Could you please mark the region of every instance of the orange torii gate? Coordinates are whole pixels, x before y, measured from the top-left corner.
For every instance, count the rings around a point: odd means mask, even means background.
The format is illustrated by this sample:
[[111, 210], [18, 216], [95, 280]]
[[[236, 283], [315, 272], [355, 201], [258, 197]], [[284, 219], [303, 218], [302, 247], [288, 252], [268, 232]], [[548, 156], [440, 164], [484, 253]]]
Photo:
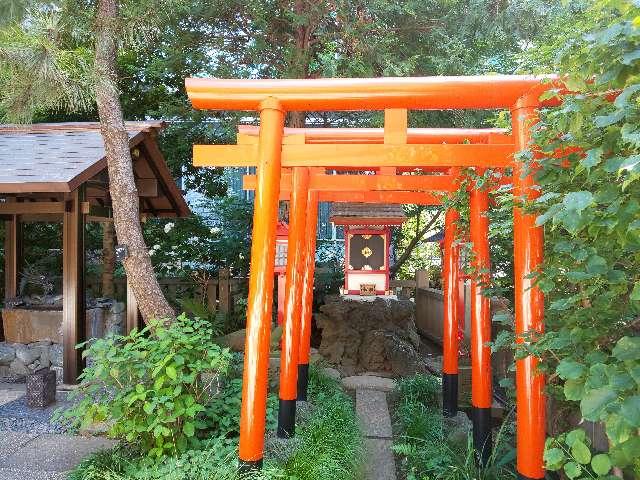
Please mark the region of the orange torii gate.
[[[287, 297], [290, 312], [283, 340], [283, 358], [304, 358], [304, 348], [300, 350], [296, 309], [311, 311], [302, 301], [304, 289], [309, 290], [309, 261], [312, 244], [304, 233], [312, 215], [304, 215], [308, 203], [311, 211], [320, 196], [308, 187], [314, 174], [300, 167], [361, 170], [377, 169], [383, 177], [398, 170], [430, 172], [458, 167], [493, 168], [513, 168], [514, 190], [518, 198], [531, 199], [538, 195], [531, 172], [525, 172], [520, 163], [514, 160], [514, 151], [527, 150], [530, 140], [530, 125], [535, 122], [540, 94], [553, 86], [548, 77], [516, 76], [486, 76], [482, 77], [449, 77], [295, 80], [233, 80], [187, 79], [187, 91], [195, 108], [259, 111], [261, 124], [258, 144], [194, 146], [194, 164], [202, 166], [257, 166], [254, 220], [241, 418], [240, 459], [244, 467], [255, 468], [262, 463], [265, 421], [267, 374], [277, 213], [283, 167], [294, 167], [291, 180], [292, 223], [290, 233]], [[463, 143], [411, 144], [406, 126], [406, 109], [512, 109], [513, 143]], [[542, 457], [545, 437], [544, 377], [536, 371], [537, 359], [531, 356], [517, 361], [517, 471], [521, 478], [539, 479], [544, 477]], [[294, 134], [285, 136], [284, 119], [286, 111], [327, 110], [377, 110], [389, 109], [382, 145], [377, 139], [354, 143], [325, 142], [307, 143]], [[543, 297], [531, 277], [542, 261], [542, 228], [535, 225], [535, 215], [526, 213], [519, 204], [514, 210], [514, 241], [516, 333], [521, 341], [523, 332], [543, 330]], [[491, 393], [490, 380], [474, 384], [474, 439], [483, 459], [488, 451], [490, 429], [484, 423], [490, 420]], [[486, 190], [472, 189], [471, 210], [479, 215], [471, 225], [471, 238], [476, 246], [476, 266], [488, 267], [487, 223], [485, 213], [488, 207]], [[476, 321], [473, 330], [476, 338], [473, 375], [477, 378], [489, 370], [489, 352], [484, 342], [489, 340], [486, 322]], [[488, 303], [480, 293], [483, 280], [477, 281], [473, 318], [488, 318]], [[454, 248], [445, 257], [445, 284], [451, 291], [456, 273]], [[296, 374], [290, 371], [282, 373], [286, 384]], [[456, 212], [447, 212], [448, 225], [452, 226]], [[295, 406], [294, 388], [285, 387]], [[451, 306], [445, 318], [456, 314]], [[387, 189], [393, 197], [397, 187]], [[429, 186], [414, 184], [413, 189]]]
[[[367, 194], [370, 202], [381, 203], [380, 193], [388, 192], [389, 203], [411, 203], [427, 205], [441, 205], [440, 195], [427, 194], [432, 198], [424, 197], [424, 192], [408, 192], [403, 190], [425, 190], [450, 192], [458, 189], [459, 168], [430, 168], [428, 172], [449, 170], [445, 175], [396, 175], [397, 168], [383, 167], [374, 175], [325, 175], [317, 168], [306, 188], [321, 194], [333, 194], [332, 201], [353, 202], [359, 192]], [[509, 145], [513, 139], [500, 129], [446, 129], [438, 128], [406, 129], [407, 110], [386, 110], [385, 115], [385, 129], [331, 128], [285, 129], [284, 143], [292, 143], [286, 138], [289, 134], [298, 143], [389, 143], [393, 141], [429, 144], [446, 143], [500, 143]], [[472, 379], [472, 396], [474, 444], [481, 460], [485, 463], [491, 452], [491, 409], [492, 398], [490, 352], [485, 344], [491, 340], [491, 322], [488, 299], [482, 293], [481, 288], [489, 279], [486, 273], [472, 280], [472, 363], [477, 367]], [[458, 407], [458, 322], [457, 307], [459, 271], [457, 247], [454, 243], [457, 213], [449, 208], [445, 216], [447, 239], [444, 250], [445, 303], [443, 363], [443, 412], [445, 416], [456, 416]], [[478, 269], [488, 268], [488, 195], [486, 191], [471, 188], [471, 206], [473, 210], [471, 225], [474, 258]], [[292, 408], [284, 407], [279, 418], [279, 432], [285, 437], [295, 423], [295, 413]], [[239, 126], [238, 143], [257, 143], [258, 127]], [[300, 362], [297, 399], [306, 399], [308, 363]], [[292, 175], [284, 173], [280, 184], [281, 200], [292, 190]], [[247, 190], [255, 190], [256, 176], [245, 175], [243, 188]], [[300, 355], [308, 359], [309, 341], [300, 343]], [[308, 333], [311, 311], [302, 318], [302, 331]], [[304, 300], [312, 295], [312, 291], [303, 291]], [[286, 400], [281, 397], [281, 407], [292, 400]], [[310, 235], [315, 233], [308, 228], [305, 234]], [[445, 281], [450, 273], [454, 275], [453, 279]], [[315, 255], [315, 249], [305, 255]], [[288, 382], [281, 378], [281, 385]], [[283, 357], [283, 365], [289, 360]], [[502, 183], [512, 180], [503, 178]], [[446, 264], [455, 261], [456, 265]], [[288, 372], [284, 367], [281, 372]]]

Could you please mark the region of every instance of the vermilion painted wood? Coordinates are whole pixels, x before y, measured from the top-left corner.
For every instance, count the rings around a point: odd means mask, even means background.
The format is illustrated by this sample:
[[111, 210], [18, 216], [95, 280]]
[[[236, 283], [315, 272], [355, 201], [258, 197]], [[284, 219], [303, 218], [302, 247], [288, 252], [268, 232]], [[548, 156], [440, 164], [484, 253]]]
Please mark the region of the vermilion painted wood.
[[[310, 175], [309, 189], [323, 192], [362, 191], [453, 191], [454, 187], [453, 178], [449, 175], [329, 175], [320, 173]], [[243, 190], [254, 190], [256, 183], [256, 175], [244, 175], [243, 180]], [[281, 191], [291, 191], [292, 175], [284, 173], [281, 178]]]
[[259, 146], [259, 155], [258, 182], [255, 195], [247, 315], [242, 397], [240, 425], [239, 458], [245, 462], [259, 462], [263, 459], [270, 339], [274, 276], [276, 225], [278, 218], [278, 204], [281, 163], [282, 134], [284, 125], [284, 112], [276, 101], [265, 105], [260, 114], [262, 127]]
[[286, 111], [379, 110], [398, 108], [435, 110], [450, 109], [491, 109], [510, 108], [521, 96], [534, 92], [538, 97], [544, 91], [555, 86], [557, 76], [488, 75], [484, 76], [459, 76], [372, 78], [286, 79], [231, 79], [189, 78], [185, 80], [186, 91], [194, 107], [198, 109], [229, 110], [259, 110], [261, 103], [268, 98], [277, 99]]
[[296, 400], [297, 390], [298, 358], [300, 342], [300, 327], [304, 276], [306, 267], [306, 254], [305, 250], [307, 202], [309, 188], [309, 172], [307, 168], [302, 167], [294, 169], [292, 176], [292, 191], [290, 205], [288, 250], [283, 330], [281, 352], [279, 395], [280, 400]]
[[309, 365], [310, 356], [311, 322], [312, 318], [313, 296], [317, 229], [318, 209], [318, 192], [310, 191], [308, 195], [305, 244], [305, 251], [306, 261], [303, 282], [301, 321], [300, 346], [298, 363], [302, 365]]
[[[522, 335], [527, 332], [544, 332], [544, 297], [531, 275], [540, 269], [543, 257], [543, 228], [536, 225], [536, 215], [527, 213], [520, 207], [515, 207], [514, 212], [514, 279], [515, 327], [517, 342], [524, 342]], [[543, 479], [545, 474], [543, 457], [545, 438], [545, 413], [544, 376], [537, 371], [539, 361], [537, 357], [530, 356], [516, 361], [517, 447], [517, 467], [518, 473], [532, 479]], [[530, 148], [531, 137], [530, 128], [537, 120], [537, 98], [526, 97], [518, 101], [512, 111], [513, 130], [517, 150], [525, 150]], [[533, 200], [539, 195], [532, 172], [524, 172], [521, 163], [516, 163], [514, 170], [514, 192], [517, 199]]]
[[[487, 144], [489, 138], [493, 138], [496, 143], [508, 144], [513, 142], [513, 138], [506, 129], [473, 129], [451, 128], [407, 128], [407, 144], [468, 143], [478, 143]], [[346, 143], [369, 144], [379, 144], [384, 143], [384, 129], [380, 128], [293, 128], [285, 127], [285, 138], [290, 135], [304, 135], [306, 144]], [[251, 136], [254, 143], [259, 131], [259, 126], [241, 125], [237, 128], [240, 134]]]
[[[514, 149], [512, 144], [424, 144], [402, 145], [352, 144], [295, 144], [282, 146], [282, 167], [306, 166], [311, 167], [347, 167], [351, 168], [388, 167], [422, 168], [437, 167], [465, 167], [480, 166], [488, 168], [504, 168], [512, 165]], [[257, 145], [193, 145], [193, 165], [203, 167], [248, 167], [257, 165]]]
[[480, 408], [490, 408], [492, 404], [492, 374], [490, 348], [486, 344], [491, 341], [490, 298], [484, 294], [483, 290], [490, 281], [490, 275], [487, 271], [490, 267], [489, 242], [489, 200], [487, 191], [472, 187], [470, 194], [470, 238], [472, 245], [472, 264], [476, 273], [471, 278], [471, 349], [472, 371], [472, 406]]
[[443, 254], [443, 298], [444, 302], [443, 351], [443, 357], [442, 372], [446, 374], [458, 374], [458, 313], [459, 279], [460, 266], [459, 261], [459, 247], [456, 243], [457, 231], [456, 223], [460, 217], [456, 210], [449, 208], [445, 214], [445, 224]]

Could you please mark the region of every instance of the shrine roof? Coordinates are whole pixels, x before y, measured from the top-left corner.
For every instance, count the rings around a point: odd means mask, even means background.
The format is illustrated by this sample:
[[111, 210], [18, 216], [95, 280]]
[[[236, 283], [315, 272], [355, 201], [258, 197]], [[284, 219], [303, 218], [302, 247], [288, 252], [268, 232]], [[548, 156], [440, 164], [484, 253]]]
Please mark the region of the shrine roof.
[[391, 225], [395, 226], [400, 225], [407, 219], [401, 204], [395, 204], [348, 203], [332, 203], [330, 211], [330, 220], [337, 225]]

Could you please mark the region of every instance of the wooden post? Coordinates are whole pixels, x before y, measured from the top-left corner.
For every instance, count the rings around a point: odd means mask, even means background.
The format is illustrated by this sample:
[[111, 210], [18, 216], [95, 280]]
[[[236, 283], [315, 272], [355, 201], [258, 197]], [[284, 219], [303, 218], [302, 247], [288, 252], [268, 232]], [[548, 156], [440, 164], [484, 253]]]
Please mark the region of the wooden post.
[[82, 212], [82, 203], [85, 194], [83, 186], [66, 195], [65, 202], [65, 211], [63, 215], [63, 379], [65, 384], [76, 384], [83, 368], [84, 362], [81, 349], [75, 349], [77, 344], [85, 341], [85, 305], [84, 260], [85, 253], [84, 244], [85, 216]]
[[216, 292], [217, 284], [211, 279], [209, 279], [206, 289], [206, 293], [207, 303], [208, 308], [211, 312], [215, 312], [217, 309], [217, 290]]
[[428, 270], [424, 269], [418, 269], [420, 270], [416, 270], [415, 277], [416, 284], [416, 288], [426, 289], [429, 288], [429, 275]]
[[12, 298], [17, 296], [18, 292], [19, 277], [21, 268], [22, 258], [22, 226], [19, 221], [17, 215], [11, 215], [11, 220], [5, 221], [5, 242], [4, 246], [5, 264], [5, 298]]
[[113, 281], [115, 265], [115, 231], [113, 221], [102, 222], [103, 232], [103, 270], [101, 278], [101, 287], [100, 291], [101, 296], [110, 298], [114, 296], [114, 283]]
[[220, 269], [219, 274], [219, 278], [218, 282], [219, 288], [219, 297], [220, 309], [222, 313], [226, 314], [231, 311], [231, 303], [230, 280], [230, 271], [227, 269]]
[[239, 454], [241, 471], [253, 470], [261, 467], [263, 459], [268, 383], [268, 373], [274, 277], [276, 230], [280, 189], [280, 176], [282, 143], [285, 113], [277, 101], [270, 99], [261, 104], [260, 119], [261, 126], [258, 151], [258, 180], [255, 195], [247, 317], [240, 423]]
[[127, 335], [134, 329], [139, 328], [140, 324], [140, 317], [137, 300], [127, 278], [126, 289], [126, 327], [125, 334]]

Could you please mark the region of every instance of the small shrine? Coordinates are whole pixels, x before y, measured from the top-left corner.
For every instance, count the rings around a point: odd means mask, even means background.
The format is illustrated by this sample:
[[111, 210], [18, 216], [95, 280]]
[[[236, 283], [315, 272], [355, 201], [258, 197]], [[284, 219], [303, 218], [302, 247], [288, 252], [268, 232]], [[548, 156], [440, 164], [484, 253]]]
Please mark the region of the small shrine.
[[333, 203], [331, 207], [330, 219], [335, 225], [344, 227], [345, 249], [345, 281], [342, 293], [346, 295], [359, 295], [366, 296], [389, 295], [389, 271], [391, 228], [401, 226], [406, 219], [402, 206], [397, 204], [343, 203]]

